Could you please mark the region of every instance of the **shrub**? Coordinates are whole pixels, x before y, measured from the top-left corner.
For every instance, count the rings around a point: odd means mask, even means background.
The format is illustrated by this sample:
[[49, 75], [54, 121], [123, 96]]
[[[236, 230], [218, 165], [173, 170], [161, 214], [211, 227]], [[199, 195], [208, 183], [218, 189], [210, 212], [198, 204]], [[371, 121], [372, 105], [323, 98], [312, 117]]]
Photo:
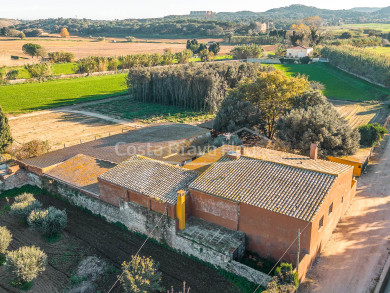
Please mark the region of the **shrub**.
[[126, 36], [125, 39], [129, 42], [134, 42], [135, 38], [136, 37], [130, 36]]
[[77, 72], [80, 73], [88, 73], [105, 71], [107, 68], [107, 58], [103, 57], [93, 57], [92, 56], [78, 60], [77, 65]]
[[10, 210], [10, 214], [24, 220], [27, 220], [27, 218], [33, 210], [38, 209], [42, 207], [42, 205], [39, 201], [35, 199], [33, 195], [25, 193], [15, 198], [15, 202], [11, 205]]
[[8, 119], [6, 115], [3, 111], [1, 105], [0, 106], [0, 156], [5, 151], [7, 147], [8, 147], [12, 144], [13, 140], [11, 133], [10, 127], [8, 121]]
[[118, 68], [118, 58], [114, 57], [111, 57], [107, 58], [107, 69], [111, 71], [116, 71]]
[[66, 227], [67, 223], [67, 215], [65, 210], [60, 210], [53, 207], [49, 207], [48, 209], [42, 210], [37, 209], [32, 211], [31, 212], [28, 217], [28, 223], [31, 228], [40, 232], [44, 235], [49, 237], [58, 234]]
[[232, 135], [229, 137], [228, 137], [225, 135], [219, 135], [213, 142], [213, 146], [218, 147], [220, 147], [224, 145], [242, 145], [242, 142], [237, 135]]
[[366, 147], [371, 147], [377, 144], [384, 136], [387, 132], [386, 128], [377, 123], [371, 123], [373, 124], [369, 124], [363, 125], [359, 127], [360, 137], [360, 145]]
[[51, 147], [48, 141], [34, 140], [17, 146], [13, 145], [7, 149], [7, 152], [13, 156], [17, 159], [22, 160], [28, 158], [39, 156], [50, 151]]
[[315, 143], [319, 144], [319, 156], [324, 158], [328, 156], [337, 156], [350, 155], [356, 152], [359, 147], [360, 135], [357, 129], [352, 130], [348, 124], [348, 122], [341, 117], [331, 104], [326, 105], [318, 105], [313, 107], [294, 109], [290, 112], [279, 118], [277, 122], [277, 136], [285, 143], [288, 148], [300, 151], [304, 155], [308, 155], [311, 143]]
[[141, 292], [156, 292], [164, 290], [161, 284], [161, 278], [162, 274], [158, 270], [158, 265], [150, 258], [141, 257], [137, 256], [133, 256], [132, 262], [127, 263], [125, 262], [121, 265], [124, 273], [120, 280], [125, 292], [132, 292], [136, 293]]
[[12, 235], [11, 233], [6, 227], [0, 226], [0, 255], [5, 253], [7, 250], [9, 245], [12, 240]]
[[21, 284], [30, 282], [38, 276], [41, 272], [45, 271], [45, 268], [47, 260], [47, 255], [41, 250], [37, 247], [33, 246], [25, 246], [13, 251], [7, 252], [6, 257], [6, 265], [9, 270], [14, 276], [18, 282], [23, 283]]
[[75, 57], [73, 53], [69, 52], [51, 52], [47, 54], [50, 60], [50, 62], [55, 63], [62, 63], [73, 62], [75, 59]]
[[261, 56], [263, 52], [264, 51], [262, 47], [258, 45], [252, 44], [248, 44], [250, 45], [244, 45], [235, 47], [231, 52], [235, 59], [240, 59], [255, 58], [259, 58], [260, 54]]
[[44, 62], [46, 63], [36, 64], [31, 64], [25, 65], [25, 68], [28, 72], [31, 78], [35, 78], [41, 81], [50, 76], [52, 72], [52, 67], [50, 63], [48, 63]]
[[221, 107], [216, 116], [213, 127], [216, 132], [233, 132], [245, 127], [250, 129], [260, 124], [260, 113], [256, 109], [254, 105], [250, 102], [236, 97], [232, 91], [229, 96], [223, 101]]
[[9, 80], [13, 80], [17, 79], [19, 72], [18, 70], [11, 70], [7, 72], [6, 75], [6, 79]]
[[272, 278], [271, 282], [269, 282], [267, 286], [267, 290], [262, 293], [280, 293], [284, 292], [289, 293], [295, 292], [299, 285], [298, 273], [293, 271], [292, 265], [287, 263], [281, 263], [281, 265], [275, 269], [275, 274], [276, 276]]

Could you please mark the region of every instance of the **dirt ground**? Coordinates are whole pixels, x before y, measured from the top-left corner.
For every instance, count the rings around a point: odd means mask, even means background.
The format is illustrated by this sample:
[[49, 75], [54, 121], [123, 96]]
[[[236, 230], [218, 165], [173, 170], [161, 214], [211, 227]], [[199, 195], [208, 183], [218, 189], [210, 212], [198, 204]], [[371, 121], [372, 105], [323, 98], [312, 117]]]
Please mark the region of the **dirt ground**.
[[[99, 281], [97, 292], [107, 292], [115, 280], [123, 261], [128, 261], [144, 242], [143, 238], [125, 231], [60, 200], [46, 195], [36, 196], [45, 206], [51, 205], [61, 209], [66, 209], [68, 217], [68, 225], [59, 241], [52, 244], [43, 240], [39, 233], [28, 229], [25, 225], [18, 222], [7, 214], [0, 215], [0, 226], [6, 226], [14, 236], [10, 246], [11, 250], [27, 245], [36, 245], [45, 251], [48, 256], [48, 264], [45, 271], [35, 280], [32, 289], [28, 292], [35, 293], [46, 293], [63, 292], [68, 286], [72, 274], [81, 260], [88, 256], [98, 256], [110, 264], [113, 268]], [[186, 257], [166, 249], [155, 243], [148, 242], [141, 251], [141, 256], [151, 257], [160, 264], [159, 270], [163, 273], [162, 280], [163, 286], [167, 289], [173, 286], [178, 291], [181, 287], [184, 280], [191, 289], [191, 292], [238, 292], [234, 284], [224, 278], [214, 270]], [[0, 292], [20, 292], [9, 285], [9, 276], [4, 267], [0, 267]], [[117, 286], [113, 292], [122, 292], [121, 286]], [[4, 198], [0, 203], [0, 208], [6, 204]]]
[[384, 264], [389, 256], [390, 246], [390, 176], [389, 172], [390, 166], [390, 145], [388, 141], [389, 135], [387, 135], [387, 144], [377, 149], [376, 160], [378, 164], [369, 166], [368, 172], [358, 179], [358, 189], [357, 194], [345, 216], [341, 220], [328, 243], [324, 248], [307, 276], [306, 280], [300, 288], [299, 292], [315, 292], [360, 293], [373, 292]]
[[[147, 53], [163, 53], [165, 48], [171, 48], [174, 53], [186, 49], [186, 39], [168, 39], [148, 40], [140, 39], [135, 42], [130, 43], [125, 41], [125, 39], [115, 38], [108, 38], [104, 41], [99, 42], [92, 39], [74, 37], [65, 39], [57, 38], [37, 38], [25, 40], [0, 38], [0, 66], [17, 66], [38, 61], [37, 57], [33, 59], [22, 52], [22, 46], [28, 42], [36, 43], [44, 47], [48, 52], [61, 51], [66, 51], [74, 53], [76, 59], [92, 56], [117, 56], [130, 54]], [[221, 50], [219, 55], [224, 55], [230, 52], [233, 47], [229, 46], [221, 45]], [[10, 55], [25, 57], [28, 59], [11, 60]], [[205, 39], [201, 42], [207, 42], [212, 40], [221, 41], [223, 39]]]

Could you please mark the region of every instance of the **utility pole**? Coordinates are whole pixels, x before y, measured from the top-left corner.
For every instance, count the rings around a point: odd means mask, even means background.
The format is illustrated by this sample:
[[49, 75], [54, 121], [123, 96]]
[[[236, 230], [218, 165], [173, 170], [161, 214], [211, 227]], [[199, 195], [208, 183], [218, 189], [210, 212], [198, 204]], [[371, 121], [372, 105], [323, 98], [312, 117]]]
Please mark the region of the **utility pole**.
[[298, 229], [297, 245], [297, 257], [296, 266], [296, 270], [298, 274], [299, 277], [299, 270], [300, 254], [300, 235], [301, 237], [300, 229]]

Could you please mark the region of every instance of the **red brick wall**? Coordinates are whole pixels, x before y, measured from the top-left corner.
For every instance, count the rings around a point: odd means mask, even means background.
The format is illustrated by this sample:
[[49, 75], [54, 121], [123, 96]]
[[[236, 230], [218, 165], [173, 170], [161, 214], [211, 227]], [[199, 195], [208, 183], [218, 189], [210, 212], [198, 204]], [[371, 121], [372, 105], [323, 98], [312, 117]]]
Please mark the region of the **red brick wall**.
[[[299, 229], [303, 230], [308, 224], [308, 222], [273, 212], [247, 204], [240, 203], [239, 226], [239, 230], [245, 232], [247, 236], [247, 249], [251, 251], [255, 252], [264, 257], [271, 257], [275, 259], [279, 259], [287, 249], [288, 249], [288, 252], [283, 259], [290, 262], [295, 266], [296, 262], [297, 242], [290, 248], [287, 247], [296, 239], [298, 230]], [[301, 251], [305, 250], [309, 251], [311, 235], [311, 226], [310, 223], [301, 236]]]
[[199, 192], [194, 190], [190, 190], [190, 213], [191, 215], [233, 230], [238, 230], [238, 203], [213, 196]]
[[98, 177], [99, 185], [100, 199], [112, 205], [119, 207], [120, 199], [122, 199], [126, 201], [128, 196], [127, 195], [126, 190], [125, 190], [121, 187], [114, 185], [99, 178]]

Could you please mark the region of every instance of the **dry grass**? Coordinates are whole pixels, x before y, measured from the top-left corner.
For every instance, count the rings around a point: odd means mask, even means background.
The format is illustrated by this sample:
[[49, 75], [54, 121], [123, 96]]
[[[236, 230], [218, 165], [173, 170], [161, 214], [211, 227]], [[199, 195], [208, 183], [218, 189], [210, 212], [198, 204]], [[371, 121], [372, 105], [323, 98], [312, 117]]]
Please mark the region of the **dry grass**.
[[348, 121], [351, 127], [355, 128], [368, 123], [377, 123], [384, 124], [389, 114], [390, 110], [389, 105], [376, 102], [363, 102], [359, 103], [349, 102], [337, 100], [332, 100], [332, 102], [335, 106], [340, 115]]
[[[18, 66], [38, 61], [37, 59], [33, 60], [22, 52], [22, 46], [29, 42], [37, 43], [44, 47], [48, 52], [57, 51], [69, 51], [75, 54], [76, 59], [83, 58], [89, 56], [117, 56], [130, 54], [147, 53], [163, 53], [165, 48], [171, 48], [174, 53], [185, 49], [187, 39], [164, 39], [152, 40], [138, 39], [134, 43], [125, 42], [125, 39], [115, 38], [108, 38], [104, 41], [99, 42], [93, 39], [75, 37], [64, 39], [53, 37], [49, 38], [33, 38], [24, 40], [4, 38], [0, 38], [0, 66]], [[220, 55], [225, 55], [230, 52], [233, 47], [221, 45]], [[28, 59], [11, 60], [10, 55], [25, 57]], [[201, 42], [207, 42], [211, 40], [221, 41], [221, 39], [205, 39]]]

